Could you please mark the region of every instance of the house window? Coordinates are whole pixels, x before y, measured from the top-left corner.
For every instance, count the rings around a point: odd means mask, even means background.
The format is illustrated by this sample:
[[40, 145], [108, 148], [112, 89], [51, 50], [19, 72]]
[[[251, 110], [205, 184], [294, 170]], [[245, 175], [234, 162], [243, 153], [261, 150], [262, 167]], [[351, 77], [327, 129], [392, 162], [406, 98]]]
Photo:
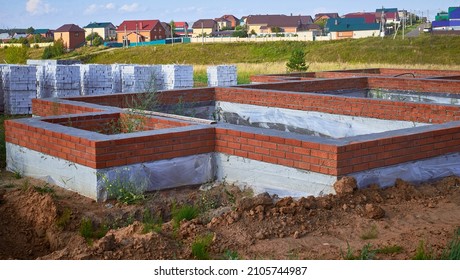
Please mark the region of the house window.
[[75, 37], [79, 37], [79, 33], [75, 33]]

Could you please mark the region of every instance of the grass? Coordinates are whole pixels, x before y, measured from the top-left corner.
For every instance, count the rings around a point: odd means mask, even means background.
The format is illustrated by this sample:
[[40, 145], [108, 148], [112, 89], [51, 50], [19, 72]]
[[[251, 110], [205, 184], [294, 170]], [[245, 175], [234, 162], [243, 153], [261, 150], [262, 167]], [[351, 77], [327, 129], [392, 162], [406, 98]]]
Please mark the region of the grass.
[[378, 236], [378, 231], [376, 225], [372, 225], [372, 227], [366, 231], [362, 233], [363, 234], [359, 237], [363, 240], [365, 240], [376, 239]]
[[162, 228], [163, 221], [162, 218], [154, 215], [147, 209], [146, 208], [143, 214], [143, 228], [142, 233], [156, 232], [157, 233], [161, 232]]
[[174, 228], [179, 228], [180, 222], [184, 220], [189, 221], [197, 217], [199, 213], [199, 209], [195, 206], [189, 205], [184, 205], [177, 209], [175, 205], [173, 205], [172, 213], [172, 217]]
[[62, 213], [58, 218], [56, 222], [56, 224], [60, 229], [64, 229], [70, 222], [71, 216], [72, 216], [72, 212], [71, 209], [67, 208], [65, 208]]
[[345, 260], [373, 260], [375, 257], [376, 251], [371, 249], [372, 245], [368, 243], [369, 244], [365, 244], [358, 254], [355, 254], [353, 249], [351, 247], [347, 241], [347, 250], [345, 254], [342, 251], [342, 258]]
[[55, 194], [55, 190], [54, 189], [50, 187], [48, 183], [45, 183], [42, 187], [38, 186], [34, 186], [34, 190], [39, 193], [42, 194], [51, 194], [51, 195]]
[[87, 242], [87, 243], [91, 245], [94, 239], [99, 239], [105, 236], [109, 229], [109, 227], [103, 224], [98, 227], [95, 228], [91, 219], [87, 218], [83, 218], [81, 221], [79, 230], [80, 234]]
[[192, 255], [193, 255], [195, 259], [202, 260], [208, 260], [209, 258], [209, 248], [212, 242], [213, 238], [213, 234], [208, 234], [203, 236], [197, 237], [197, 239], [192, 243], [191, 247]]
[[432, 249], [426, 246], [424, 241], [420, 241], [415, 254], [413, 258], [413, 260], [433, 260], [436, 258]]
[[381, 248], [377, 249], [374, 251], [378, 254], [393, 254], [400, 253], [404, 250], [403, 249], [401, 246], [395, 245], [390, 245], [392, 246], [388, 246]]

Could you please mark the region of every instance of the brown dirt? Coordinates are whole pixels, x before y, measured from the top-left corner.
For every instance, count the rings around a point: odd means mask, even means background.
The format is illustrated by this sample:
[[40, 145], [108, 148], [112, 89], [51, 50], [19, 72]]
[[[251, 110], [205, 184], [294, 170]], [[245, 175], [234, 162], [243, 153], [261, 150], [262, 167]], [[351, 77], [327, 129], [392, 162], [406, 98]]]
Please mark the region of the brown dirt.
[[[316, 198], [310, 197], [298, 199], [272, 197], [267, 194], [252, 196], [250, 191], [227, 185], [217, 185], [207, 190], [190, 187], [157, 192], [148, 195], [146, 200], [136, 205], [126, 205], [115, 202], [97, 203], [71, 192], [29, 178], [15, 179], [8, 172], [1, 172], [0, 181], [0, 259], [193, 259], [192, 244], [198, 237], [211, 236], [212, 241], [208, 250], [211, 259], [228, 259], [230, 255], [243, 259], [343, 259], [349, 247], [358, 255], [364, 245], [370, 244], [371, 249], [387, 249], [392, 246], [400, 246], [397, 253], [377, 253], [373, 259], [410, 259], [414, 257], [421, 241], [438, 257], [460, 227], [460, 178], [450, 177], [434, 183], [417, 186], [398, 180], [394, 187], [383, 189], [373, 186], [362, 190], [346, 191], [337, 196], [332, 195]], [[171, 209], [184, 204], [197, 205], [201, 212], [199, 217], [190, 221], [182, 221], [177, 229], [173, 226]], [[80, 234], [80, 226], [83, 218], [90, 219], [94, 228], [111, 227], [109, 231], [100, 239], [85, 240]], [[144, 225], [142, 221], [146, 210], [165, 221], [158, 232], [143, 233]]]

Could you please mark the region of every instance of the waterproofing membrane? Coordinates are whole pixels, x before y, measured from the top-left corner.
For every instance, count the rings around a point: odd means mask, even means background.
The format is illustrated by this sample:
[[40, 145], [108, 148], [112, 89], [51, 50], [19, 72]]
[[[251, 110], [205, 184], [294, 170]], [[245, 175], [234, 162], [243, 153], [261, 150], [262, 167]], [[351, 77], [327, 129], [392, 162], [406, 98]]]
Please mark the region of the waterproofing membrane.
[[265, 128], [275, 129], [283, 131], [329, 138], [341, 138], [368, 134], [415, 127], [427, 125], [427, 124], [414, 122], [389, 120], [341, 115], [318, 112], [304, 111], [280, 108], [268, 107], [225, 102], [217, 102], [216, 106], [220, 121], [233, 124]]

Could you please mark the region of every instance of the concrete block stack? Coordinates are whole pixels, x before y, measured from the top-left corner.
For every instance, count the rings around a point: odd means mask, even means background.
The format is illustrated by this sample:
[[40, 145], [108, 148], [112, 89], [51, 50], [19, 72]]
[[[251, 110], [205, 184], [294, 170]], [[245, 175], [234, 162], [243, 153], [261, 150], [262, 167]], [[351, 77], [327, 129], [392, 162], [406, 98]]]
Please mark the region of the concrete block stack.
[[7, 65], [1, 67], [2, 84], [4, 100], [4, 110], [6, 114], [16, 115], [25, 114], [32, 114], [32, 99], [36, 97], [37, 92], [36, 79], [36, 67], [34, 66]]
[[128, 65], [126, 66], [121, 66], [122, 88], [122, 93], [137, 93], [163, 89], [163, 81], [161, 73], [161, 65]]
[[207, 68], [208, 86], [211, 87], [220, 87], [237, 86], [237, 67], [234, 65], [219, 65], [217, 66], [211, 66]]
[[112, 85], [113, 78], [112, 77], [112, 68], [110, 65], [92, 64], [86, 64], [84, 65], [80, 65], [81, 91], [81, 95], [85, 96], [88, 95], [94, 95], [111, 94], [113, 90]]
[[122, 93], [122, 68], [123, 66], [127, 66], [127, 64], [113, 64], [111, 65], [112, 75], [112, 93]]
[[65, 65], [49, 64], [44, 66], [37, 66], [37, 79], [38, 81], [37, 98], [68, 97], [80, 96], [81, 86], [80, 65]]
[[193, 78], [193, 67], [190, 65], [162, 65], [162, 73], [164, 84], [164, 89], [168, 90], [173, 89], [192, 88], [194, 83]]

